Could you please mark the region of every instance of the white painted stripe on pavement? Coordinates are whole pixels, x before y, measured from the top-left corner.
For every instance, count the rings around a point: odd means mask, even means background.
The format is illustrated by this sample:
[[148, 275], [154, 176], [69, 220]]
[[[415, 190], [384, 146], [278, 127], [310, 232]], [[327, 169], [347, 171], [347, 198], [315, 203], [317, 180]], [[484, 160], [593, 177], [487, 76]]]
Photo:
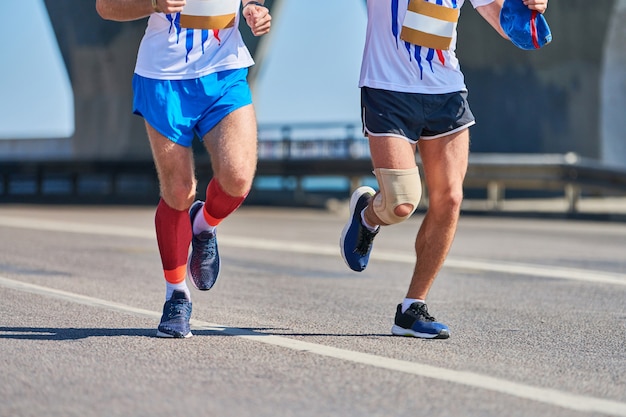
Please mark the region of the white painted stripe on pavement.
[[[619, 285], [626, 285], [626, 274], [613, 273], [609, 272], [581, 269], [514, 263], [490, 260], [468, 260], [457, 258], [447, 258], [443, 267], [465, 270], [485, 271], [563, 279], [570, 280]], [[324, 255], [339, 256], [339, 246], [328, 246], [308, 244], [297, 242], [276, 241], [229, 236], [220, 236], [219, 243], [234, 247], [265, 250]], [[416, 257], [412, 254], [376, 250], [371, 254], [371, 259], [414, 264]]]
[[[460, 371], [385, 357], [297, 340], [275, 335], [215, 324], [199, 320], [191, 320], [192, 329], [207, 330], [238, 337], [252, 341], [317, 355], [413, 375], [491, 391], [576, 411], [591, 413], [599, 413], [617, 417], [626, 417], [626, 403], [564, 392], [552, 389], [532, 386], [472, 372]], [[28, 292], [94, 307], [159, 319], [160, 313], [78, 294], [13, 280], [0, 276], [0, 285], [10, 289]]]
[[[552, 266], [525, 264], [491, 260], [448, 258], [443, 267], [464, 270], [483, 271], [541, 277], [594, 283], [626, 286], [626, 274], [614, 273], [603, 271]], [[0, 217], [0, 226], [14, 227], [19, 228], [87, 234], [131, 237], [155, 239], [155, 231], [137, 228], [39, 219], [13, 217]], [[340, 256], [338, 246], [294, 242], [221, 235], [219, 239], [220, 246], [228, 246], [249, 249], [334, 256]], [[412, 254], [375, 250], [370, 258], [378, 260], [413, 264], [416, 260]]]

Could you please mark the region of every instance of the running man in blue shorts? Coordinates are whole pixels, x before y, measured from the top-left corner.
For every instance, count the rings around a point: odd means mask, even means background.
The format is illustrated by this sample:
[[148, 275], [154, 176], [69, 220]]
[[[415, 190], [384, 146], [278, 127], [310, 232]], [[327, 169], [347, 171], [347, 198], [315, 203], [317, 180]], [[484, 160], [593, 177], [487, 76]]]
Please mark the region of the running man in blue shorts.
[[[414, 154], [419, 150], [428, 194], [428, 208], [415, 240], [416, 262], [406, 297], [397, 307], [391, 334], [424, 338], [449, 338], [449, 328], [429, 314], [425, 299], [451, 247], [457, 226], [463, 194], [462, 187], [468, 164], [469, 144], [469, 127], [476, 123], [467, 101], [467, 91], [455, 52], [457, 19], [464, 0], [367, 0], [368, 23], [360, 78], [362, 122], [364, 134], [368, 137], [372, 161], [379, 188], [376, 193], [371, 187], [359, 187], [350, 199], [350, 217], [340, 236], [340, 251], [350, 269], [359, 272], [367, 267], [374, 238], [382, 225], [396, 224], [408, 219], [418, 206], [422, 192], [421, 181]], [[504, 0], [469, 0], [478, 13], [505, 38], [510, 38], [499, 22]], [[536, 16], [546, 10], [548, 0], [517, 0], [522, 11]]]
[[[133, 80], [134, 112], [144, 118], [159, 181], [161, 198], [155, 213], [156, 236], [166, 283], [166, 298], [156, 336], [171, 338], [186, 338], [192, 335], [189, 324], [192, 308], [190, 292], [185, 281], [188, 275], [199, 290], [209, 290], [218, 278], [220, 261], [216, 238], [216, 226], [242, 204], [252, 186], [257, 160], [257, 133], [256, 118], [247, 81], [248, 68], [254, 63], [237, 27], [242, 15], [255, 37], [268, 33], [271, 25], [271, 17], [262, 0], [174, 0], [96, 0], [96, 9], [102, 18], [117, 21], [128, 21], [149, 17], [146, 30], [139, 48]], [[195, 201], [197, 181], [195, 175], [192, 142], [195, 136], [201, 139], [211, 158], [213, 176], [207, 187], [205, 201]]]

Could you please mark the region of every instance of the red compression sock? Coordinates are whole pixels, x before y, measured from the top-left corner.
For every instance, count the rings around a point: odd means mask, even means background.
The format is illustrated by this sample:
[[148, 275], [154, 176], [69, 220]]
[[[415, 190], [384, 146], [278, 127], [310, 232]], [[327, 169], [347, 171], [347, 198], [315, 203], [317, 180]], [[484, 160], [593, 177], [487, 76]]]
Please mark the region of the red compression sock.
[[206, 222], [211, 226], [216, 226], [225, 218], [239, 207], [247, 197], [248, 193], [243, 196], [237, 197], [229, 196], [221, 187], [214, 177], [209, 183], [206, 192], [206, 199], [203, 212]]
[[188, 212], [187, 210], [181, 211], [171, 208], [162, 198], [157, 207], [155, 218], [155, 225], [158, 245], [166, 281], [174, 284], [179, 283], [184, 281], [186, 277], [186, 269], [189, 247], [192, 236], [192, 230]]

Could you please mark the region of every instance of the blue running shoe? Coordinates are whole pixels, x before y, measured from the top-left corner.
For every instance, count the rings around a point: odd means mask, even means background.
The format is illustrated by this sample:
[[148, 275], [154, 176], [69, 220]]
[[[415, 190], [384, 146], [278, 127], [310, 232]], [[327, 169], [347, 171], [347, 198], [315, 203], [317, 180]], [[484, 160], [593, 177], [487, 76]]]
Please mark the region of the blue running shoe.
[[[195, 287], [200, 290], [205, 291], [211, 289], [217, 280], [220, 269], [220, 259], [217, 245], [216, 234], [208, 231], [204, 231], [192, 237], [192, 251], [188, 258], [187, 271]], [[201, 201], [196, 201], [191, 207], [189, 212], [192, 225], [195, 217], [205, 204]]]
[[192, 336], [189, 323], [192, 310], [192, 303], [187, 298], [185, 293], [181, 291], [174, 291], [170, 300], [166, 301], [163, 308], [163, 312], [156, 336], [166, 338], [188, 338]]
[[367, 206], [369, 201], [375, 193], [374, 188], [363, 186], [356, 189], [351, 196], [350, 205], [350, 210], [351, 216], [348, 222], [343, 229], [340, 240], [340, 248], [342, 256], [347, 265], [354, 271], [360, 272], [364, 270], [367, 266], [374, 239], [379, 229], [374, 233], [361, 224], [361, 212]]
[[395, 323], [392, 329], [392, 334], [400, 336], [407, 336], [420, 338], [437, 339], [448, 339], [450, 334], [448, 327], [442, 323], [438, 322], [429, 314], [425, 303], [415, 302], [402, 314], [402, 304], [398, 305], [395, 317]]

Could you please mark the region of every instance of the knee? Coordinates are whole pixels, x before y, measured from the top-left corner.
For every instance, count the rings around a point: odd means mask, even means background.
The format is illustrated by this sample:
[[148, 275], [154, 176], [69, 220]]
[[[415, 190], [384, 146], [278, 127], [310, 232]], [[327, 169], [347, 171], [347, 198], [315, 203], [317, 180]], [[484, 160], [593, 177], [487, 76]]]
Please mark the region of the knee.
[[186, 210], [190, 207], [194, 200], [196, 195], [196, 183], [195, 179], [191, 181], [170, 181], [161, 184], [161, 195], [164, 201], [171, 207], [177, 210]]
[[236, 197], [246, 195], [252, 187], [252, 183], [254, 179], [254, 169], [251, 170], [241, 165], [240, 169], [221, 170], [221, 171], [215, 173], [215, 177], [223, 190], [229, 195]]
[[409, 218], [416, 209], [421, 198], [422, 190], [418, 167], [411, 169], [376, 169], [375, 173], [379, 184], [380, 190], [374, 198], [373, 205], [373, 210], [377, 217], [385, 224], [394, 224], [399, 223]]
[[429, 194], [429, 211], [434, 211], [442, 214], [457, 215], [460, 211], [463, 199], [463, 194], [462, 189], [453, 190], [451, 189], [441, 193], [435, 192]]
[[253, 175], [246, 175], [240, 172], [241, 173], [234, 173], [226, 178], [217, 178], [221, 188], [229, 195], [234, 196], [241, 196], [246, 195], [250, 190], [252, 186], [253, 179]]

